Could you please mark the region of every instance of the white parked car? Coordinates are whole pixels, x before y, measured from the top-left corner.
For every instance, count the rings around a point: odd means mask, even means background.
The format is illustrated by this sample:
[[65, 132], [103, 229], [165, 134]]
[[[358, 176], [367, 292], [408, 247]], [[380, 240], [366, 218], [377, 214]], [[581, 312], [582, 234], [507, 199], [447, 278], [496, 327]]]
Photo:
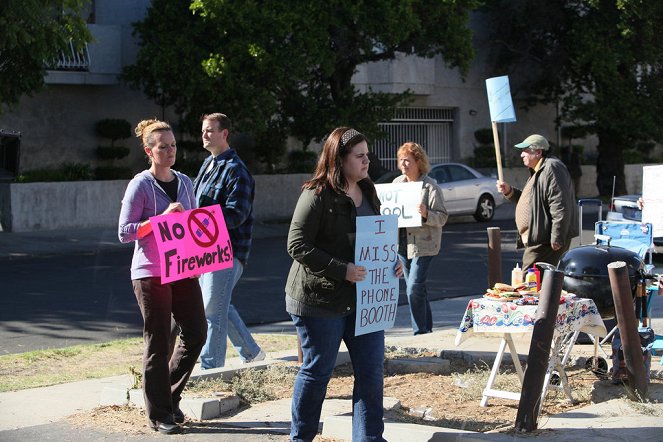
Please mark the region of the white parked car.
[[[506, 201], [496, 187], [496, 178], [487, 177], [476, 170], [461, 163], [440, 163], [432, 165], [431, 170], [428, 175], [437, 181], [442, 190], [447, 211], [451, 215], [473, 215], [477, 221], [484, 222], [491, 220], [497, 207]], [[400, 170], [387, 173], [378, 179], [375, 183], [391, 183], [395, 177], [400, 176]]]

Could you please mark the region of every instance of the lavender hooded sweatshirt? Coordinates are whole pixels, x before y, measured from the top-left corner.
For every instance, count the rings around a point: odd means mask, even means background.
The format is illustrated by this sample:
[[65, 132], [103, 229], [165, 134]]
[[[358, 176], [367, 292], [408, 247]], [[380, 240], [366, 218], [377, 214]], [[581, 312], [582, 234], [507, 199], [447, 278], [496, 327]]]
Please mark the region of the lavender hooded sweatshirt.
[[[122, 201], [118, 232], [120, 242], [125, 243], [135, 241], [135, 245], [131, 268], [131, 280], [149, 277], [161, 277], [159, 258], [155, 237], [152, 232], [141, 239], [137, 239], [137, 233], [140, 223], [154, 216], [162, 214], [169, 204], [174, 202], [159, 185], [148, 169], [136, 175], [129, 183]], [[172, 169], [178, 180], [177, 202], [181, 203], [186, 211], [196, 207], [192, 182], [189, 177]]]

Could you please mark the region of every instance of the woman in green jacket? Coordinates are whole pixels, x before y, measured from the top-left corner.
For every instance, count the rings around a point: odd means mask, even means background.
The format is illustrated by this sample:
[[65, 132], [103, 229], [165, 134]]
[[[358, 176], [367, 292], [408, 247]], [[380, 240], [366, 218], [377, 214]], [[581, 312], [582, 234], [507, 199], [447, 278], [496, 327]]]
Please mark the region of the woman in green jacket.
[[[368, 177], [368, 146], [366, 136], [346, 126], [334, 130], [325, 141], [313, 177], [305, 183], [292, 218], [288, 239], [288, 252], [294, 259], [286, 284], [286, 310], [290, 313], [300, 339], [303, 355], [303, 363], [295, 381], [292, 403], [291, 441], [311, 441], [316, 436], [326, 389], [334, 367], [341, 341], [345, 342], [351, 358], [355, 376], [353, 392], [353, 441], [383, 441], [383, 383], [384, 331], [355, 336], [356, 283], [366, 278], [366, 267], [354, 265], [355, 247], [356, 217], [379, 215], [379, 201], [373, 184]], [[399, 263], [395, 272], [400, 276], [401, 271]]]

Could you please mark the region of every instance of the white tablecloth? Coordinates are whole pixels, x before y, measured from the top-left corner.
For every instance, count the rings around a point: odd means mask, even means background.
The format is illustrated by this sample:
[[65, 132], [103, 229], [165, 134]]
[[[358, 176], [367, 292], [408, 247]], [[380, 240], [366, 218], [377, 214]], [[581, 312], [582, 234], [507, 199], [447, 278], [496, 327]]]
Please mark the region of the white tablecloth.
[[[513, 302], [505, 302], [483, 298], [477, 298], [469, 301], [456, 336], [455, 345], [459, 345], [475, 333], [495, 333], [499, 335], [525, 333], [532, 333], [538, 305], [518, 305]], [[593, 300], [582, 298], [572, 298], [560, 304], [555, 323], [555, 332], [557, 336], [573, 332], [579, 331], [596, 336], [605, 336], [607, 332], [602, 319]]]

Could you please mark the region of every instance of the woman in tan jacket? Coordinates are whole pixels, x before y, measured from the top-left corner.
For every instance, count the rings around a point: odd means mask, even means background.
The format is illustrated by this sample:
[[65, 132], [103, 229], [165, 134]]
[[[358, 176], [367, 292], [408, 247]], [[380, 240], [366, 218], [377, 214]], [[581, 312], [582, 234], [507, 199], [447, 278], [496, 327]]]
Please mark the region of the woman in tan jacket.
[[403, 174], [395, 179], [394, 183], [423, 181], [421, 199], [418, 210], [422, 217], [422, 225], [418, 227], [399, 228], [399, 258], [403, 265], [404, 276], [406, 283], [406, 292], [411, 312], [411, 319], [414, 335], [429, 333], [432, 331], [432, 314], [427, 295], [426, 281], [429, 266], [432, 260], [440, 252], [442, 229], [447, 220], [448, 216], [444, 203], [442, 191], [435, 180], [426, 175], [430, 170], [430, 164], [426, 153], [419, 144], [412, 142], [407, 142], [399, 148], [397, 155], [399, 168]]

